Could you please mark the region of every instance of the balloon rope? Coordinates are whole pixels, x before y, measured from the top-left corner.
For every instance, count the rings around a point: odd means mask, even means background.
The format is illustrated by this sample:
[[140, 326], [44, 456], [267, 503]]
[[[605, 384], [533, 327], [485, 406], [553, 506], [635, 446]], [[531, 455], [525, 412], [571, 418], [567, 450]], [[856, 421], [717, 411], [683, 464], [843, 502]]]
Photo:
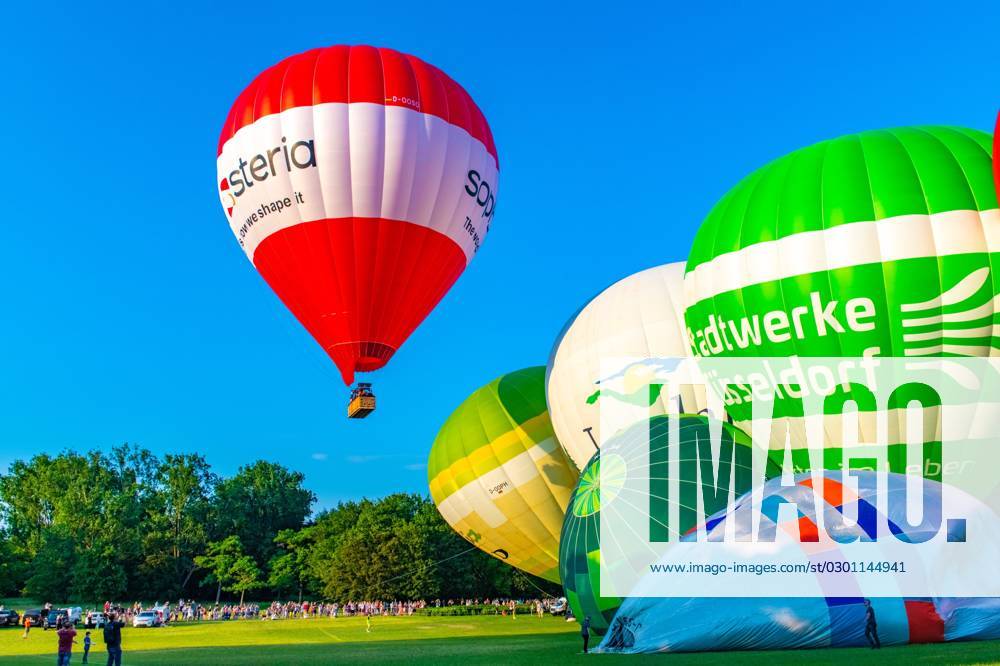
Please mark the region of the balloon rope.
[[[428, 568], [433, 567], [471, 552], [478, 549], [475, 545], [446, 558], [425, 564], [419, 566], [387, 579], [378, 582], [379, 585], [383, 585]], [[540, 592], [544, 598], [555, 598], [551, 593], [541, 588], [536, 584], [524, 573], [515, 567], [512, 567], [513, 571], [520, 576], [530, 585]]]
[[513, 568], [515, 572], [523, 577], [525, 581], [529, 583], [533, 587], [537, 590], [543, 594], [543, 598], [555, 598], [552, 594], [541, 588], [537, 585], [523, 572], [516, 568]]
[[379, 585], [386, 584], [427, 568], [435, 566], [456, 558], [477, 549], [477, 546], [471, 546], [470, 548], [448, 557], [440, 560], [421, 565], [389, 579], [377, 582]]

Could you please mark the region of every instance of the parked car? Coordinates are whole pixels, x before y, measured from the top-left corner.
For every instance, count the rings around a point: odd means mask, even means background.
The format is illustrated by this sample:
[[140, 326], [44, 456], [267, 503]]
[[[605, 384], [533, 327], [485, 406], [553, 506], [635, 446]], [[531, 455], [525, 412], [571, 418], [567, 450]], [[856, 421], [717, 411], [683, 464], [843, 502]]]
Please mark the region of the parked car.
[[21, 619], [22, 626], [29, 618], [32, 626], [38, 626], [42, 621], [42, 616], [43, 614], [41, 609], [35, 609], [31, 610], [26, 610]]
[[59, 609], [66, 612], [69, 620], [74, 626], [78, 624], [82, 621], [83, 617], [83, 612], [81, 607], [66, 607], [68, 608]]
[[103, 628], [103, 627], [107, 620], [103, 612], [91, 612], [85, 619], [85, 627], [88, 629]]
[[51, 628], [58, 628], [64, 619], [68, 618], [68, 612], [64, 609], [53, 609], [44, 617], [42, 625], [44, 630]]
[[560, 615], [565, 615], [567, 608], [567, 599], [564, 597], [560, 597], [554, 601], [550, 607], [550, 613], [555, 616]]
[[155, 627], [160, 625], [160, 617], [158, 613], [154, 611], [144, 611], [134, 616], [132, 623], [133, 627]]
[[16, 611], [8, 609], [0, 610], [0, 626], [17, 626], [20, 622], [20, 617]]

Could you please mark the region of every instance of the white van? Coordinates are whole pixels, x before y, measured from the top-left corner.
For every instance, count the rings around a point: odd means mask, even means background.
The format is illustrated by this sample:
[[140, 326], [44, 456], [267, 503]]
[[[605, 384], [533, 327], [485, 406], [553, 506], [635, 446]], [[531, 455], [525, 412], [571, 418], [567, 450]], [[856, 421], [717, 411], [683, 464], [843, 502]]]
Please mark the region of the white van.
[[82, 621], [83, 616], [83, 612], [81, 607], [70, 607], [68, 608], [58, 609], [66, 612], [68, 620], [74, 625], [76, 625]]
[[565, 615], [567, 608], [567, 599], [564, 597], [560, 597], [551, 604], [549, 608], [551, 615]]

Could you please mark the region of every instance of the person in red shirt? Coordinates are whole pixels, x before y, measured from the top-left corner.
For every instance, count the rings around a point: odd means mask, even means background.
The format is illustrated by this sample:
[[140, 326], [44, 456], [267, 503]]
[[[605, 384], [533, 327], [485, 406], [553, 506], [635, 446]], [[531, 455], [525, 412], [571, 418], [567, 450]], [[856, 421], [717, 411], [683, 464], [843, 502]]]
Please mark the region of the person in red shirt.
[[58, 640], [58, 653], [57, 666], [69, 666], [72, 652], [72, 646], [75, 642], [76, 631], [72, 624], [67, 619], [60, 627], [57, 632]]

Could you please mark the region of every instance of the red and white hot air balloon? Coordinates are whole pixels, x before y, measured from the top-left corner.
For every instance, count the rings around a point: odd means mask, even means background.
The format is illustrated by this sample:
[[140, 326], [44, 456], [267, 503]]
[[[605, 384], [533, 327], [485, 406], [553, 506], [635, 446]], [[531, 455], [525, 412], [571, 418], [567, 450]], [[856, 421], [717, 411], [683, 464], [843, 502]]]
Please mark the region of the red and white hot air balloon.
[[490, 128], [469, 93], [440, 70], [417, 58], [388, 49], [365, 46], [331, 46], [292, 56], [261, 73], [237, 98], [222, 129], [218, 149], [218, 181], [223, 207], [234, 233], [259, 273], [337, 365], [346, 384], [352, 384], [356, 373], [380, 369], [447, 292], [479, 248], [489, 230], [496, 204], [498, 159]]
[[993, 139], [993, 164], [994, 180], [998, 197], [1000, 200], [1000, 163], [998, 159], [1000, 147], [1000, 112], [998, 112]]

